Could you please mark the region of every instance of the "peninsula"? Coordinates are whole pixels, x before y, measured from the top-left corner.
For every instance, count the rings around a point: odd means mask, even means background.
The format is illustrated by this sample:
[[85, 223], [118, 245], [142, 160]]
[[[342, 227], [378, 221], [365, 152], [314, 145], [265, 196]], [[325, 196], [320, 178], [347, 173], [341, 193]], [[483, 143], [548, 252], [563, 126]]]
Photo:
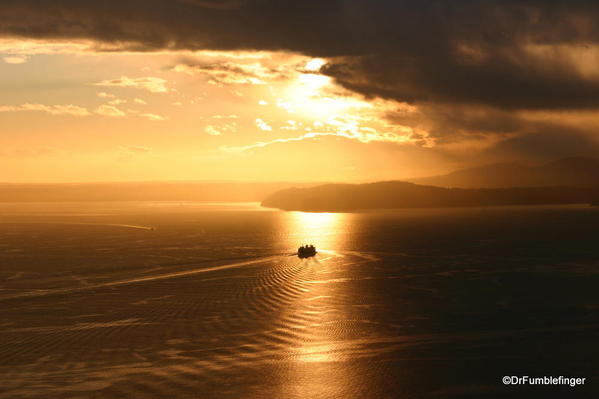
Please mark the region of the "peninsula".
[[477, 206], [522, 205], [561, 204], [591, 203], [599, 196], [599, 188], [561, 187], [536, 187], [481, 189], [446, 188], [420, 185], [399, 181], [387, 181], [364, 184], [329, 184], [306, 188], [291, 188], [278, 191], [266, 197], [262, 202], [262, 206], [287, 210], [326, 212], [341, 212], [372, 209], [399, 208], [454, 207]]

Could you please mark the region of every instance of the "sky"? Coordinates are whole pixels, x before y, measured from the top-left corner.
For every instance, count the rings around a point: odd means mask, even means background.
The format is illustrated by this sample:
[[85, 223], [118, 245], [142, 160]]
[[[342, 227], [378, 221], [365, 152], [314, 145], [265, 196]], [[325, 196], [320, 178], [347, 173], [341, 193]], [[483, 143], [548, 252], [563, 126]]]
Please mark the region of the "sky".
[[122, 0], [118, 2], [62, 0], [4, 0], [0, 12], [0, 182], [162, 181], [169, 180], [318, 181], [371, 181], [430, 176], [476, 165], [499, 162], [540, 163], [571, 156], [599, 156], [599, 26], [599, 5], [589, 1], [487, 1], [243, 0]]

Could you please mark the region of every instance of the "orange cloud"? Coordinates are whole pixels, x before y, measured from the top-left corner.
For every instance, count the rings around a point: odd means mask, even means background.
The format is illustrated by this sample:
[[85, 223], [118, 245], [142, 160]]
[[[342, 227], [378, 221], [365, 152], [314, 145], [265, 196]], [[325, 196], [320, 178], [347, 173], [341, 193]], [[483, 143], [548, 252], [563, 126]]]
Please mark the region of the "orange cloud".
[[97, 86], [118, 87], [122, 87], [140, 89], [149, 91], [153, 93], [164, 93], [168, 92], [167, 81], [164, 79], [156, 77], [148, 77], [130, 78], [126, 76], [123, 76], [117, 79], [106, 80], [93, 84]]
[[154, 121], [164, 121], [166, 118], [162, 116], [156, 114], [148, 113], [142, 113], [144, 114], [139, 114], [139, 116]]
[[7, 56], [3, 57], [4, 62], [10, 64], [22, 64], [27, 62], [28, 58], [27, 56], [21, 55], [10, 55], [12, 56]]
[[35, 104], [27, 103], [22, 105], [14, 106], [0, 106], [0, 112], [16, 112], [29, 111], [44, 112], [53, 115], [89, 116], [90, 112], [85, 108], [70, 104], [66, 105], [53, 105]]
[[255, 120], [255, 124], [260, 130], [265, 131], [272, 131], [272, 127], [270, 125], [260, 118], [258, 118]]
[[94, 112], [100, 115], [110, 117], [122, 117], [126, 115], [126, 113], [115, 106], [111, 105], [100, 105]]
[[224, 146], [220, 149], [227, 152], [243, 152], [257, 148], [261, 148], [276, 144], [303, 141], [303, 140], [316, 139], [323, 137], [340, 137], [352, 140], [356, 140], [363, 143], [378, 142], [384, 142], [400, 144], [412, 142], [408, 136], [402, 136], [392, 133], [379, 133], [370, 131], [366, 133], [330, 132], [332, 133], [316, 132], [311, 132], [300, 136], [287, 138], [278, 138], [273, 140], [256, 142], [256, 143], [244, 146]]

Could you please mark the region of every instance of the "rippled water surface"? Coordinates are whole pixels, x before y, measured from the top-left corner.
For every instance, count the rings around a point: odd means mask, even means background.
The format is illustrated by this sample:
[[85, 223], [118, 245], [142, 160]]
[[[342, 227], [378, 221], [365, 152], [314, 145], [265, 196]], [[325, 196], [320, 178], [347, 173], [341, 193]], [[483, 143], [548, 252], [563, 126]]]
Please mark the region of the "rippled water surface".
[[[92, 203], [84, 204], [0, 204], [0, 398], [422, 398], [599, 397], [598, 326], [599, 209], [583, 206], [404, 210], [347, 214], [281, 212], [259, 208], [256, 204], [147, 203]], [[502, 386], [503, 375], [587, 377], [585, 387]], [[315, 258], [300, 259], [293, 255], [299, 244], [314, 243], [319, 251]]]

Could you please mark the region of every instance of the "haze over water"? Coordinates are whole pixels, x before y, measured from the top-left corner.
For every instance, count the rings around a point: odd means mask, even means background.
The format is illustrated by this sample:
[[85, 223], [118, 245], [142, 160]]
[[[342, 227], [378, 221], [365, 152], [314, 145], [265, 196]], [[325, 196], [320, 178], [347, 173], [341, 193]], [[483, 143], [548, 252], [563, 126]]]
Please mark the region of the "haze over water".
[[[597, 392], [597, 298], [599, 250], [596, 243], [599, 209], [586, 206], [469, 208], [383, 211], [351, 214], [279, 212], [248, 203], [230, 204], [135, 202], [113, 203], [0, 204], [0, 398], [457, 398], [554, 397], [590, 397]], [[587, 377], [587, 386], [502, 386], [503, 375]], [[319, 252], [315, 258], [300, 259], [293, 254], [301, 244], [314, 244]]]

